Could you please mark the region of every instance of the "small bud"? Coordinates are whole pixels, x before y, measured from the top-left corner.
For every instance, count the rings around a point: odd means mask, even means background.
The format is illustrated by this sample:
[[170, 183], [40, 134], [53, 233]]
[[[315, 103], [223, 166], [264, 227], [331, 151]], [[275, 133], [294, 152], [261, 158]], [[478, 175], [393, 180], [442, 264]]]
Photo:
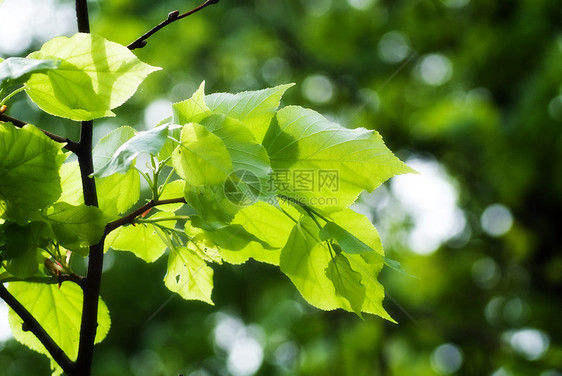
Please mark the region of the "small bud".
[[168, 15], [168, 20], [173, 20], [177, 18], [180, 12], [177, 10], [175, 10], [171, 12]]

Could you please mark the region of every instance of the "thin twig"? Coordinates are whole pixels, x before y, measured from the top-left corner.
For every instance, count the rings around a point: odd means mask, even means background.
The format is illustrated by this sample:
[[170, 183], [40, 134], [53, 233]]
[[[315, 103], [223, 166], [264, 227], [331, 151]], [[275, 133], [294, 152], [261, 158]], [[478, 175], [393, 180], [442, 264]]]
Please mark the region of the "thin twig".
[[126, 47], [132, 50], [139, 48], [143, 48], [147, 44], [146, 40], [155, 33], [169, 24], [176, 21], [189, 16], [203, 9], [208, 6], [213, 4], [217, 4], [220, 0], [208, 0], [204, 2], [204, 3], [188, 12], [181, 14], [176, 10], [169, 13], [167, 18], [159, 24], [154, 27], [136, 40], [131, 43]]
[[58, 345], [54, 341], [41, 325], [29, 311], [11, 294], [8, 291], [3, 284], [0, 284], [0, 296], [7, 304], [23, 321], [24, 331], [31, 331], [39, 340], [62, 369], [69, 375], [73, 374], [75, 365]]
[[[65, 144], [64, 147], [67, 150], [75, 153], [78, 149], [78, 143], [68, 138], [63, 137], [49, 132], [45, 130], [41, 129], [43, 133], [54, 141]], [[4, 114], [0, 114], [0, 121], [12, 123], [14, 126], [21, 128], [28, 124], [23, 121]]]
[[183, 197], [179, 198], [160, 200], [156, 201], [152, 200], [148, 202], [144, 205], [132, 212], [126, 216], [118, 219], [106, 225], [104, 234], [105, 236], [114, 230], [121, 226], [134, 223], [135, 218], [141, 215], [151, 208], [161, 205], [176, 203], [185, 203], [185, 199]]

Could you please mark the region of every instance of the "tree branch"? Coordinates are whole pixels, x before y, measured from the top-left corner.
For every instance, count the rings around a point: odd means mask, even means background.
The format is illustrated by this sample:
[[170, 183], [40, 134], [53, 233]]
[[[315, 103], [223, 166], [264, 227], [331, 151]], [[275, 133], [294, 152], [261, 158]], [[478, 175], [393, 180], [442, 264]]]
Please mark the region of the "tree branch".
[[82, 287], [85, 280], [84, 277], [75, 273], [68, 274], [61, 274], [60, 276], [44, 277], [35, 277], [27, 278], [23, 279], [15, 277], [8, 277], [3, 279], [1, 283], [12, 282], [21, 282], [38, 283], [50, 285], [55, 284], [59, 284], [64, 282], [69, 281], [73, 282]]
[[90, 33], [89, 16], [88, 8], [86, 0], [76, 0], [75, 5], [76, 3], [76, 12], [78, 31], [84, 33]]
[[189, 16], [203, 9], [208, 6], [213, 4], [217, 4], [220, 0], [208, 0], [199, 6], [187, 12], [180, 15], [178, 10], [169, 13], [167, 19], [162, 22], [134, 41], [127, 46], [130, 50], [139, 48], [143, 48], [147, 44], [146, 40], [155, 33], [169, 24], [176, 21]]
[[25, 307], [12, 295], [8, 291], [3, 284], [0, 284], [0, 296], [7, 304], [23, 321], [24, 331], [31, 331], [39, 340], [62, 369], [69, 375], [73, 374], [75, 365], [67, 356], [64, 352], [54, 341], [41, 325]]
[[134, 223], [135, 218], [141, 215], [152, 208], [161, 205], [176, 203], [186, 203], [185, 199], [183, 197], [179, 198], [160, 200], [156, 201], [152, 200], [148, 202], [144, 205], [132, 212], [126, 216], [118, 219], [114, 221], [107, 224], [105, 229], [104, 236], [121, 226]]
[[[78, 143], [74, 141], [55, 134], [49, 132], [45, 130], [41, 129], [43, 133], [54, 141], [65, 144], [64, 148], [70, 151], [75, 153], [78, 149]], [[4, 114], [0, 114], [0, 121], [9, 122], [15, 126], [21, 128], [28, 124], [23, 121], [9, 116]]]
[[[95, 338], [98, 324], [97, 318], [101, 280], [102, 276], [104, 252], [104, 236], [99, 243], [90, 247], [88, 261], [87, 277], [82, 285], [84, 299], [83, 302], [78, 356], [76, 364], [76, 375], [81, 375], [90, 376], [91, 370]], [[79, 148], [76, 153], [80, 168], [85, 204], [98, 207], [98, 200], [96, 188], [95, 179], [90, 177], [94, 169], [92, 151], [93, 121], [83, 121], [81, 127], [81, 134]]]

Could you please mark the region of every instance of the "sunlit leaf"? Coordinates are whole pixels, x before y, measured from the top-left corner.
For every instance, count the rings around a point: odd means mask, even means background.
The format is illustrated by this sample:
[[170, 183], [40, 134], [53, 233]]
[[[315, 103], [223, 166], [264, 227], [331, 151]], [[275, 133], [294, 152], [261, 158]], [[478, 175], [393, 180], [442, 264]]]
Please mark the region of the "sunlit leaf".
[[[161, 200], [172, 199], [180, 198], [184, 196], [184, 191], [185, 181], [179, 179], [170, 182], [165, 185], [159, 199]], [[158, 209], [162, 211], [174, 212], [180, 209], [184, 204], [182, 203], [177, 203], [173, 204], [158, 205]]]
[[58, 201], [65, 202], [72, 205], [79, 205], [84, 203], [82, 188], [82, 184], [80, 172], [80, 167], [78, 161], [70, 161], [72, 162], [63, 163], [60, 168], [60, 175], [62, 191]]
[[[373, 252], [375, 257], [379, 258], [381, 262], [398, 272], [405, 273], [399, 262], [385, 257], [381, 242], [378, 233], [368, 218], [349, 209], [332, 215], [341, 225], [335, 222], [327, 222], [320, 232], [320, 239], [324, 241], [331, 239], [335, 240], [344, 252], [351, 254], [363, 254], [367, 252]], [[353, 229], [359, 232], [369, 240], [370, 244], [375, 244], [376, 250], [358, 238], [345, 228]]]
[[16, 128], [10, 123], [0, 123], [0, 201], [3, 201], [6, 208], [3, 217], [25, 222], [37, 210], [43, 208], [58, 199], [61, 193], [59, 169], [63, 159], [59, 153], [62, 145], [51, 140], [35, 127], [31, 125], [27, 125], [22, 128]]
[[99, 198], [99, 207], [105, 215], [111, 218], [116, 217], [120, 214], [124, 213], [130, 208], [139, 200], [141, 187], [140, 180], [140, 176], [137, 170], [133, 169], [129, 169], [126, 173], [115, 173], [106, 177], [96, 178], [97, 190]]
[[351, 308], [357, 315], [361, 316], [362, 307], [365, 299], [365, 286], [361, 283], [362, 279], [361, 274], [353, 270], [347, 258], [340, 254], [336, 254], [329, 263], [326, 273], [327, 277], [331, 280], [334, 286], [336, 293], [349, 301]]
[[[82, 290], [78, 285], [68, 282], [63, 283], [60, 288], [56, 285], [19, 282], [11, 282], [7, 288], [10, 292], [35, 318], [71, 360], [76, 360], [78, 352], [78, 340], [80, 333], [80, 328], [82, 308]], [[33, 350], [46, 355], [50, 357], [49, 353], [35, 336], [29, 331], [23, 331], [22, 320], [11, 309], [8, 317], [13, 336], [19, 342]], [[110, 318], [108, 308], [100, 298], [99, 303], [97, 322], [98, 324], [96, 333], [95, 342], [99, 344], [106, 336], [110, 327]]]
[[242, 225], [246, 231], [269, 244], [274, 248], [282, 248], [286, 243], [289, 235], [295, 223], [278, 208], [265, 202], [256, 202], [255, 204], [242, 208], [235, 216], [232, 223]]
[[[203, 239], [211, 243], [217, 250], [220, 255], [222, 260], [232, 264], [241, 264], [252, 258], [258, 261], [277, 265], [280, 252], [267, 243], [248, 232], [245, 228], [240, 225], [236, 224], [222, 226], [219, 224], [213, 224], [201, 223], [195, 216], [192, 221], [188, 221], [185, 226], [186, 233], [193, 237], [204, 233]], [[195, 224], [203, 227], [206, 229], [197, 228], [192, 224]], [[193, 239], [195, 244], [197, 239]]]
[[185, 299], [192, 300], [200, 300], [212, 305], [214, 305], [211, 296], [213, 285], [213, 269], [209, 266], [201, 255], [195, 250], [184, 247], [179, 247], [171, 250], [168, 260], [168, 269], [164, 281], [166, 287], [172, 291], [177, 293]]
[[294, 84], [286, 84], [275, 87], [257, 91], [242, 92], [237, 94], [221, 93], [212, 94], [205, 97], [205, 102], [214, 114], [223, 114], [243, 122], [254, 135], [257, 142], [262, 142], [271, 121], [280, 103], [280, 100], [285, 91]]
[[[146, 262], [154, 262], [163, 255], [168, 245], [163, 238], [163, 233], [159, 231], [157, 227], [151, 223], [139, 223], [139, 224], [123, 226], [113, 231], [106, 237], [105, 246], [106, 250], [110, 248], [121, 251], [129, 251]], [[154, 219], [170, 217], [170, 213], [160, 212], [149, 217]], [[176, 221], [163, 221], [159, 223], [169, 228], [174, 228]]]
[[173, 111], [173, 120], [174, 124], [184, 125], [191, 122], [198, 123], [212, 113], [205, 103], [205, 96], [204, 92], [205, 82], [202, 82], [197, 91], [193, 94], [191, 98], [181, 102], [175, 103], [172, 105]]
[[240, 195], [242, 205], [244, 196], [253, 201], [259, 199], [266, 200], [275, 193], [268, 189], [268, 183], [271, 173], [271, 168], [268, 155], [263, 145], [257, 143], [252, 133], [242, 122], [222, 115], [212, 115], [201, 121], [201, 124], [223, 141], [230, 155], [234, 172], [229, 174], [227, 181], [232, 186], [224, 188], [230, 189], [227, 193], [237, 202], [236, 194]]
[[209, 131], [202, 125], [195, 123], [189, 123], [184, 126], [181, 133], [180, 144], [172, 154], [172, 161], [175, 168], [181, 178], [191, 185], [196, 186], [209, 185], [222, 183], [228, 175], [233, 169], [231, 159], [224, 143], [219, 137]]
[[335, 290], [332, 282], [326, 277], [326, 271], [331, 260], [330, 252], [324, 244], [315, 235], [318, 231], [311, 219], [307, 217], [303, 217], [293, 228], [291, 232], [286, 245], [281, 252], [280, 265], [281, 271], [287, 275], [305, 299], [312, 305], [324, 310], [333, 310], [345, 306], [349, 306], [349, 302], [344, 298], [335, 294]]
[[48, 208], [45, 214], [45, 218], [52, 228], [59, 243], [69, 250], [80, 251], [84, 248], [98, 243], [104, 231], [106, 220], [102, 212], [99, 208], [92, 206], [87, 206], [83, 204], [76, 206], [63, 202], [59, 202]]
[[392, 176], [413, 171], [392, 154], [390, 150], [386, 147], [378, 133], [363, 128], [348, 129], [329, 121], [314, 111], [291, 105], [279, 111], [263, 142], [269, 153], [272, 168], [274, 169], [273, 182], [280, 193], [298, 200], [305, 204], [319, 208], [325, 211], [337, 211], [345, 208], [355, 201], [360, 192], [364, 190], [371, 191]]
[[61, 61], [58, 69], [49, 71], [45, 74], [35, 74], [25, 83], [26, 91], [32, 100], [44, 111], [54, 115], [75, 120], [88, 120], [108, 116], [114, 116], [112, 109], [119, 106], [132, 96], [142, 81], [151, 73], [159, 69], [142, 62], [130, 51], [126, 47], [107, 40], [100, 36], [78, 33], [71, 37], [60, 36], [45, 43], [40, 50], [27, 55], [31, 59], [52, 59]]
[[[330, 264], [337, 253], [329, 249], [326, 244], [319, 237], [319, 230], [315, 223], [308, 217], [302, 217], [292, 230], [286, 245], [281, 252], [280, 268], [291, 280], [305, 299], [311, 304], [321, 309], [330, 310], [340, 308], [350, 311], [358, 311], [359, 302], [358, 298], [362, 295], [363, 289], [353, 283], [359, 281], [365, 288], [364, 299], [361, 304], [361, 312], [372, 313], [389, 320], [393, 321], [383, 307], [384, 290], [376, 278], [383, 265], [373, 252], [357, 255], [339, 253], [348, 260], [350, 268], [342, 269], [344, 274], [338, 281], [334, 282], [335, 277], [333, 273], [337, 272], [336, 266], [343, 265], [346, 261], [340, 260], [330, 268]], [[340, 279], [344, 277], [344, 283]]]
[[[157, 155], [167, 139], [168, 129], [168, 123], [146, 131], [137, 132], [134, 136], [118, 147], [111, 157], [108, 162], [94, 172], [93, 176], [98, 177], [106, 177], [116, 173], [126, 173], [140, 154], [144, 154]], [[129, 130], [120, 131], [122, 128], [115, 131], [121, 137], [127, 137]], [[107, 149], [114, 145], [115, 140], [108, 140]], [[106, 148], [105, 143], [103, 148]]]

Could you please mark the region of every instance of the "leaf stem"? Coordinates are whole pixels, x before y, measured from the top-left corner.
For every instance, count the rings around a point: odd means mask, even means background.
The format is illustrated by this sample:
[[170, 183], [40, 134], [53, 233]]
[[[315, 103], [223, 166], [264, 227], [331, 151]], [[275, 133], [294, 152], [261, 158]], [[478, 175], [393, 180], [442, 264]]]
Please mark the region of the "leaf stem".
[[0, 106], [5, 104], [8, 100], [18, 93], [24, 90], [25, 89], [23, 86], [15, 90], [9, 94], [0, 101]]
[[183, 220], [188, 220], [192, 217], [190, 216], [172, 216], [174, 217], [156, 218], [140, 218], [135, 220], [136, 223], [152, 223], [168, 221]]
[[55, 342], [30, 312], [11, 294], [9, 292], [3, 284], [0, 284], [0, 296], [7, 304], [23, 321], [23, 331], [31, 331], [39, 340], [62, 369], [69, 375], [73, 375], [75, 365]]
[[147, 44], [146, 40], [155, 33], [169, 24], [176, 21], [189, 16], [203, 9], [208, 6], [213, 4], [217, 4], [220, 0], [207, 0], [202, 4], [195, 8], [189, 11], [179, 15], [179, 11], [173, 11], [169, 13], [167, 18], [127, 46], [131, 50], [139, 48], [143, 48]]

